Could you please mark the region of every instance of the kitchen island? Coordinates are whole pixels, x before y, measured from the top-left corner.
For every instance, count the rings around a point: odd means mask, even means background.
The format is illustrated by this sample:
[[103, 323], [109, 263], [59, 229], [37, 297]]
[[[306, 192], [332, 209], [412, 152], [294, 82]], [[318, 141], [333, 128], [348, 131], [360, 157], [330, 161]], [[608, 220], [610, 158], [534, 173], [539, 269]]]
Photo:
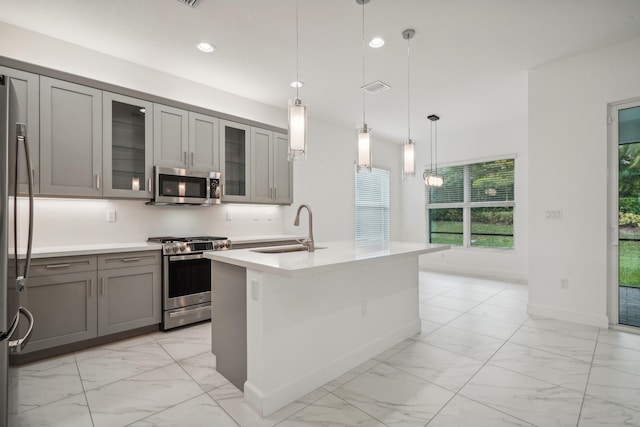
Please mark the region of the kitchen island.
[[255, 249], [209, 252], [204, 255], [212, 260], [212, 351], [217, 356], [217, 370], [244, 392], [246, 402], [263, 416], [267, 416], [291, 402], [420, 331], [418, 283], [418, 259], [420, 255], [446, 250], [449, 246], [399, 242], [370, 242], [336, 241], [316, 244], [316, 252], [260, 253]]

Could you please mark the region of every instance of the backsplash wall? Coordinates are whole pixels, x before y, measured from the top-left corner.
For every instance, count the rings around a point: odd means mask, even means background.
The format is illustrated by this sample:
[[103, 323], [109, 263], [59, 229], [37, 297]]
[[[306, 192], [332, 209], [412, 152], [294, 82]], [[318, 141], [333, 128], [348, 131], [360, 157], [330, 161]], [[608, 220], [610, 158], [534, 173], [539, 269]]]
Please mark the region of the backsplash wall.
[[[34, 206], [35, 213], [34, 232], [34, 247], [42, 247], [110, 243], [134, 243], [147, 241], [147, 237], [173, 235], [179, 236], [210, 235], [232, 237], [278, 235], [283, 233], [283, 208], [279, 206], [226, 204], [209, 207], [189, 206], [149, 206], [140, 200], [99, 200], [36, 198]], [[26, 199], [19, 199], [21, 246], [26, 241], [28, 204]], [[107, 222], [107, 213], [110, 209], [116, 212], [116, 222]]]

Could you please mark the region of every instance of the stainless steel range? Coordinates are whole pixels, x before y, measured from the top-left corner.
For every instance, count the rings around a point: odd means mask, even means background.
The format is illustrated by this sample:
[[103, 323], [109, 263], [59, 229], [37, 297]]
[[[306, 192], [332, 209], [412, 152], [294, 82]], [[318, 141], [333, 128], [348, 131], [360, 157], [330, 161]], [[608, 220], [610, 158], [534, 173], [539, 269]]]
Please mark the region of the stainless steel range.
[[203, 236], [201, 237], [158, 237], [148, 238], [149, 242], [163, 243], [163, 267], [162, 271], [163, 291], [163, 308], [162, 329], [165, 330], [211, 318], [211, 261], [203, 256], [204, 251], [226, 250], [231, 248], [231, 242], [225, 237]]

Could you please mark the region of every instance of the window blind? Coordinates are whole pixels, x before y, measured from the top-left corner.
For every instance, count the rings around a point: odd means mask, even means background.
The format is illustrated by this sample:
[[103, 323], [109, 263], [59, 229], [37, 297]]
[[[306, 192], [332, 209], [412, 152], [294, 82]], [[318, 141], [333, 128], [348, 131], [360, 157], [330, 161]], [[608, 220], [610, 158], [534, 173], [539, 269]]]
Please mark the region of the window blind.
[[389, 223], [389, 170], [373, 168], [370, 172], [355, 172], [355, 240], [360, 241], [366, 240], [371, 241], [388, 241], [390, 236]]

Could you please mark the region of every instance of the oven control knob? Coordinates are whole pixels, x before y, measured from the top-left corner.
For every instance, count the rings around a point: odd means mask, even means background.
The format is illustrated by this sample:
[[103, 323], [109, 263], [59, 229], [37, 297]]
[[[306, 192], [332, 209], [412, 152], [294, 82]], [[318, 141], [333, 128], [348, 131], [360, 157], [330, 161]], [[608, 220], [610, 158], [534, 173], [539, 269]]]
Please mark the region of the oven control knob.
[[215, 242], [213, 242], [213, 248], [214, 250], [218, 250], [220, 245], [219, 244], [217, 241]]
[[186, 252], [188, 249], [188, 245], [186, 243], [182, 243], [180, 246], [180, 251], [182, 252]]
[[230, 241], [226, 241], [224, 245], [225, 247], [225, 248], [229, 249], [231, 247], [231, 243]]

